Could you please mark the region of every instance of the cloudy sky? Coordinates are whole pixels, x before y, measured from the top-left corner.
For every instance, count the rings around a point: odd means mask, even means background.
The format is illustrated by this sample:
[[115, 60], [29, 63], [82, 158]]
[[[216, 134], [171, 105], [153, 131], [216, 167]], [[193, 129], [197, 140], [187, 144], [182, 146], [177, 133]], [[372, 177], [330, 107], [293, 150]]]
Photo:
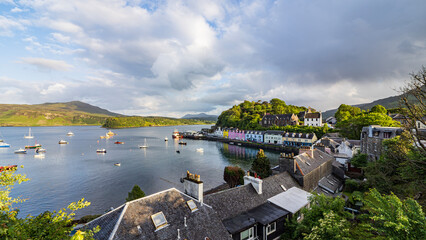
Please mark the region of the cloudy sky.
[[176, 0], [151, 1], [135, 0], [0, 0], [0, 103], [20, 103], [30, 104], [79, 100], [122, 114], [174, 116], [179, 117], [187, 113], [203, 112], [216, 114], [244, 100], [269, 100], [274, 97], [282, 99], [289, 104], [310, 106], [323, 111], [345, 104], [358, 104], [398, 94], [395, 90], [403, 85], [409, 73], [418, 71], [426, 62], [426, 1], [366, 0], [343, 1], [339, 0], [294, 0], [258, 1], [217, 0], [213, 1], [195, 0], [180, 1]]

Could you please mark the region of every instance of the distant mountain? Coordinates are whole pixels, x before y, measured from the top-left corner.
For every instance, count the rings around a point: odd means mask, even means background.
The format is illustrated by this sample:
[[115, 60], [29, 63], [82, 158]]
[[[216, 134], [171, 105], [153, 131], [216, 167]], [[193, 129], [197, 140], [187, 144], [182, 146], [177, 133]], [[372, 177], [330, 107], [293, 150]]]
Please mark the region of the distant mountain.
[[79, 125], [102, 125], [108, 117], [117, 116], [122, 116], [122, 115], [85, 103], [78, 101], [71, 101], [73, 102], [55, 103], [48, 103], [31, 105], [21, 104], [0, 104], [0, 126], [56, 126]]
[[212, 115], [208, 115], [204, 113], [199, 113], [201, 114], [187, 114], [184, 116], [180, 118], [185, 119], [195, 119], [204, 120], [213, 121], [217, 121], [218, 117], [219, 116]]
[[[353, 106], [358, 107], [363, 110], [368, 110], [372, 108], [373, 106], [378, 105], [378, 104], [383, 106], [387, 109], [396, 108], [400, 107], [399, 102], [400, 99], [402, 95], [396, 95], [398, 96], [393, 96], [373, 101], [374, 102], [368, 103], [354, 105], [350, 105]], [[322, 113], [324, 119], [334, 115], [337, 111], [337, 109], [332, 109]], [[415, 100], [410, 98], [408, 99], [414, 102]]]

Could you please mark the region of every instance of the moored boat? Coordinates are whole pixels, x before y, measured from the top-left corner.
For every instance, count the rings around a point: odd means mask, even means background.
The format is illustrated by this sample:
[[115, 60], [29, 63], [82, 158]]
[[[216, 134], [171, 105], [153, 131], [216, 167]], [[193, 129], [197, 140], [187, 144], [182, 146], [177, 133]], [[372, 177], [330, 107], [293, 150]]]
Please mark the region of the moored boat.
[[113, 165], [117, 166], [121, 166], [121, 163], [116, 163]]
[[41, 144], [36, 144], [32, 146], [27, 145], [26, 144], [25, 149], [36, 149], [41, 147]]
[[15, 154], [26, 154], [27, 152], [25, 149], [21, 148], [19, 149], [14, 151]]
[[97, 149], [97, 151], [95, 152], [100, 153], [106, 153], [106, 149]]
[[166, 137], [163, 139], [166, 141], [168, 141], [168, 138]]
[[115, 141], [117, 142], [114, 142], [114, 144], [124, 144], [124, 142], [119, 141]]
[[173, 139], [177, 138], [178, 139], [184, 137], [181, 135], [180, 134], [177, 129], [175, 129], [172, 135], [172, 138], [175, 138]]
[[180, 141], [179, 144], [182, 145], [187, 145], [187, 143], [185, 142]]
[[0, 148], [1, 148], [4, 147], [2, 148], [10, 147], [10, 144], [4, 142], [0, 142]]
[[57, 143], [62, 144], [68, 144], [68, 142], [64, 140], [61, 140]]
[[139, 145], [139, 148], [148, 148], [147, 142], [146, 141], [146, 137], [144, 140], [144, 145]]
[[24, 137], [24, 138], [29, 139], [31, 139], [35, 137], [32, 135], [31, 134], [31, 128], [29, 128], [29, 134], [25, 136]]
[[36, 153], [42, 153], [46, 152], [46, 149], [42, 148], [37, 148], [36, 151]]
[[67, 134], [67, 136], [73, 136], [75, 134], [73, 132], [69, 131]]

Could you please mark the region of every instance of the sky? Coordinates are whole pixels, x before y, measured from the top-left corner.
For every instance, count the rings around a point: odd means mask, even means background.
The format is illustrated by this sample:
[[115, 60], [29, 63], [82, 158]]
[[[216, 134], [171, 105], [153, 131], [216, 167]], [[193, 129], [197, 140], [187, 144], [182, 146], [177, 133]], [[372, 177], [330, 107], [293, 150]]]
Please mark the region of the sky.
[[426, 1], [368, 0], [279, 0], [275, 1], [225, 0], [208, 1], [202, 0], [165, 0], [159, 1], [125, 0], [0, 0], [0, 104], [36, 104], [50, 102], [82, 101], [120, 114], [180, 117], [188, 113], [205, 113], [218, 115], [224, 110], [245, 100], [256, 101], [268, 101], [273, 98], [280, 98], [288, 104], [310, 107], [323, 111], [336, 108], [341, 104], [359, 104], [399, 94], [397, 90], [409, 79], [409, 74], [420, 70], [421, 66], [426, 64]]

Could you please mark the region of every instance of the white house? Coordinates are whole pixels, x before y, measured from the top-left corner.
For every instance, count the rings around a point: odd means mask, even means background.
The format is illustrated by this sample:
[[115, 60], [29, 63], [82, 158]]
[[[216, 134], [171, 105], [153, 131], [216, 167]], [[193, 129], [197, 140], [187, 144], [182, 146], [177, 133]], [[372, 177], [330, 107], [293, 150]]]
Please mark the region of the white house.
[[264, 135], [264, 143], [276, 144], [281, 145], [283, 144], [283, 137], [284, 131], [271, 130], [267, 130]]
[[318, 127], [322, 126], [322, 116], [321, 112], [317, 112], [319, 113], [307, 113], [305, 114], [304, 123], [305, 126], [313, 126]]
[[217, 137], [223, 137], [223, 131], [221, 127], [217, 127], [219, 128], [215, 128], [217, 129], [215, 130], [213, 135]]

